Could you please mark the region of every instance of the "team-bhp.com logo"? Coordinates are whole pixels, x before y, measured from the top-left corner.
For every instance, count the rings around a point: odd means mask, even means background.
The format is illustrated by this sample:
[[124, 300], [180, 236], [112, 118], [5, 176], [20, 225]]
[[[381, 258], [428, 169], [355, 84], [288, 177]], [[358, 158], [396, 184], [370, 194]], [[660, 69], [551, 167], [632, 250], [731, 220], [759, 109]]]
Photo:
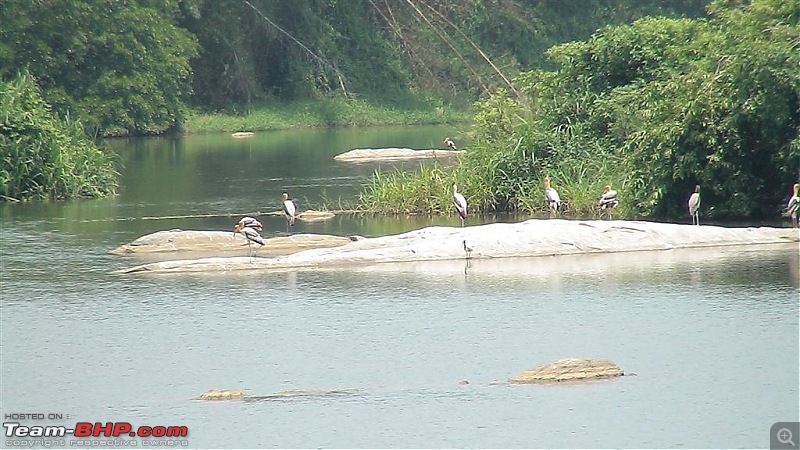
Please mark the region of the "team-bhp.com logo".
[[[188, 440], [175, 440], [175, 438], [187, 438], [189, 429], [185, 426], [141, 426], [134, 428], [129, 422], [110, 422], [102, 423], [78, 422], [73, 428], [57, 425], [34, 425], [26, 426], [16, 422], [4, 422], [5, 438], [24, 438], [25, 443], [19, 442], [22, 446], [35, 445], [33, 444], [48, 446], [46, 440], [63, 438], [62, 442], [48, 442], [62, 445], [79, 446], [165, 446], [188, 446]], [[97, 438], [123, 438], [127, 437], [140, 438], [150, 438], [141, 440], [131, 440], [117, 439], [99, 442]], [[69, 436], [86, 439], [66, 439]], [[7, 440], [6, 444], [14, 445], [11, 440]], [[161, 440], [151, 438], [162, 438]]]

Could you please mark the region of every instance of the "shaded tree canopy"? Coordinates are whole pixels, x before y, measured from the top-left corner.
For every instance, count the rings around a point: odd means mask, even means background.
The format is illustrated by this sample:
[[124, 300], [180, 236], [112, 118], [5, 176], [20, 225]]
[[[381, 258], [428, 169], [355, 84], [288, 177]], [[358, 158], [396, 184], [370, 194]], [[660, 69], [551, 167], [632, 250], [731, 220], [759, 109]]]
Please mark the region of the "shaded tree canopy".
[[89, 129], [102, 133], [158, 133], [180, 125], [185, 109], [184, 104], [191, 89], [191, 59], [197, 55], [198, 49], [195, 36], [175, 24], [182, 12], [182, 1], [115, 0], [81, 1], [53, 0], [5, 0], [0, 5], [0, 77], [7, 79], [14, 76], [18, 70], [27, 69], [37, 79], [45, 98], [58, 113], [70, 112], [81, 119]]
[[0, 1], [0, 77], [8, 79], [25, 67], [39, 82], [44, 97], [58, 113], [73, 112], [90, 128], [104, 134], [150, 134], [180, 127], [187, 103], [195, 108], [242, 111], [268, 101], [318, 98], [327, 95], [344, 95], [391, 103], [422, 98], [463, 97], [471, 101], [506, 84], [501, 76], [511, 78], [521, 71], [545, 66], [544, 50], [554, 44], [587, 37], [600, 26], [630, 22], [646, 15], [701, 16], [707, 0], [540, 0], [533, 2], [499, 0], [8, 0]]

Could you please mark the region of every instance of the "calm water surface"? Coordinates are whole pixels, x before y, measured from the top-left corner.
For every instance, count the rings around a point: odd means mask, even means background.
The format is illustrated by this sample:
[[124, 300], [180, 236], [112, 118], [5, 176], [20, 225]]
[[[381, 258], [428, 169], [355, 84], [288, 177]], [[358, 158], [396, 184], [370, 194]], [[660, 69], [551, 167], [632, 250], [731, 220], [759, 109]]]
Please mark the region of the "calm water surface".
[[[774, 421], [798, 421], [798, 248], [783, 246], [487, 261], [392, 264], [332, 271], [154, 276], [117, 276], [108, 272], [136, 264], [138, 260], [110, 255], [108, 251], [139, 236], [164, 229], [230, 229], [234, 221], [227, 214], [277, 210], [280, 191], [289, 190], [301, 208], [351, 201], [376, 166], [337, 164], [331, 157], [353, 148], [401, 147], [432, 148], [453, 131], [436, 126], [401, 129], [314, 131], [259, 134], [245, 141], [219, 135], [113, 142], [125, 165], [120, 195], [109, 200], [0, 206], [2, 245], [0, 413], [61, 413], [64, 420], [22, 421], [24, 425], [119, 421], [140, 425], [187, 425], [189, 446], [207, 448], [366, 447], [492, 447], [766, 448]], [[636, 376], [578, 385], [508, 387], [501, 382], [529, 368], [562, 357], [608, 357]], [[457, 217], [394, 219], [341, 216], [326, 224], [298, 224], [296, 232], [375, 235], [401, 232], [433, 224], [457, 225]], [[211, 388], [243, 389], [258, 396], [291, 389], [357, 389], [356, 394], [210, 403], [189, 400]], [[281, 217], [264, 216], [265, 234], [282, 234], [284, 223]], [[6, 437], [0, 447], [13, 447]]]

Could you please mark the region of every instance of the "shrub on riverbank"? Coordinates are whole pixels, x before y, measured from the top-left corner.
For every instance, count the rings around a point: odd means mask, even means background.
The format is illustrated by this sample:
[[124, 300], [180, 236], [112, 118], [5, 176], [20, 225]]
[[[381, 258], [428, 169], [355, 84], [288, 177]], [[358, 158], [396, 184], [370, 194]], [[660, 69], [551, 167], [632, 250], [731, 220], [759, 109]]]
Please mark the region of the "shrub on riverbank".
[[113, 194], [117, 185], [117, 173], [114, 168], [112, 154], [103, 150], [87, 137], [78, 121], [55, 116], [42, 98], [34, 79], [28, 74], [24, 73], [10, 81], [0, 80], [0, 158], [0, 199], [6, 201], [34, 199], [59, 199], [81, 197], [99, 197]]

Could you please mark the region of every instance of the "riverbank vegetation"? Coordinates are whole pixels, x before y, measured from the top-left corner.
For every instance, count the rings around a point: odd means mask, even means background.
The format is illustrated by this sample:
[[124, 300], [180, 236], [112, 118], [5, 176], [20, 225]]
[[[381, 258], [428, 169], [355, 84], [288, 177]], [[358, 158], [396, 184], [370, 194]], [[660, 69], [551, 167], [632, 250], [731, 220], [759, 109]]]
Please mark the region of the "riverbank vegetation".
[[[520, 72], [545, 65], [544, 50], [555, 44], [584, 38], [603, 25], [626, 23], [646, 15], [699, 16], [708, 0], [543, 0], [527, 5], [516, 2], [488, 2], [481, 0], [390, 0], [300, 0], [286, 3], [269, 0], [98, 0], [76, 0], [53, 2], [6, 0], [0, 6], [0, 77], [7, 80], [24, 67], [36, 78], [44, 97], [56, 113], [80, 119], [92, 136], [147, 135], [184, 130], [189, 110], [197, 119], [188, 128], [198, 132], [203, 125], [221, 129], [227, 115], [236, 121], [249, 115], [264, 116], [291, 105], [284, 113], [297, 113], [303, 124], [398, 122], [398, 111], [404, 111], [410, 124], [422, 120], [413, 111], [458, 110], [501, 87], [514, 90], [507, 80]], [[323, 119], [304, 120], [309, 112]], [[303, 109], [291, 110], [296, 101], [304, 105]], [[375, 114], [365, 120], [356, 114]]]
[[642, 18], [630, 25], [605, 27], [586, 41], [555, 45], [546, 53], [558, 69], [526, 71], [515, 79], [520, 95], [499, 91], [478, 105], [473, 140], [466, 155], [453, 170], [424, 169], [414, 173], [377, 173], [362, 195], [362, 203], [376, 211], [436, 212], [450, 208], [449, 187], [455, 181], [474, 209], [486, 211], [520, 210], [533, 212], [545, 209], [543, 178], [548, 175], [561, 196], [568, 215], [598, 216], [596, 203], [604, 185], [611, 184], [620, 194], [621, 205], [615, 214], [630, 217], [660, 217], [681, 215], [695, 185], [700, 184], [705, 217], [773, 217], [778, 214], [793, 182], [800, 178], [800, 26], [800, 1], [760, 0], [746, 2], [714, 1], [707, 19]]
[[81, 123], [67, 116], [61, 118], [53, 114], [42, 98], [38, 87], [31, 74], [23, 73], [10, 82], [0, 80], [0, 116], [3, 120], [0, 124], [0, 197], [5, 201], [12, 201], [32, 199], [58, 199], [82, 197], [99, 197], [114, 193], [117, 175], [111, 153], [102, 149], [92, 140], [86, 137]]
[[[264, 0], [97, 0], [48, 1], [6, 0], [0, 3], [0, 79], [9, 83], [21, 69], [29, 71], [55, 116], [74, 118], [73, 124], [82, 124], [88, 136], [149, 135], [182, 132], [252, 130], [316, 126], [435, 123], [463, 120], [466, 106], [503, 88], [521, 99], [526, 71], [551, 68], [561, 62], [543, 57], [551, 45], [587, 38], [601, 26], [625, 24], [644, 16], [699, 17], [709, 0], [541, 0], [530, 4], [476, 0], [398, 0], [378, 2], [371, 0], [302, 0], [291, 2]], [[507, 191], [486, 198], [486, 206], [517, 203], [517, 192]]]
[[445, 107], [439, 102], [399, 102], [395, 105], [378, 104], [358, 99], [339, 97], [330, 97], [314, 100], [299, 100], [265, 104], [248, 112], [223, 114], [197, 111], [188, 115], [183, 128], [186, 133], [281, 130], [301, 128], [317, 128], [347, 126], [409, 125], [451, 123], [466, 123], [472, 120], [470, 105], [464, 100], [455, 107]]

